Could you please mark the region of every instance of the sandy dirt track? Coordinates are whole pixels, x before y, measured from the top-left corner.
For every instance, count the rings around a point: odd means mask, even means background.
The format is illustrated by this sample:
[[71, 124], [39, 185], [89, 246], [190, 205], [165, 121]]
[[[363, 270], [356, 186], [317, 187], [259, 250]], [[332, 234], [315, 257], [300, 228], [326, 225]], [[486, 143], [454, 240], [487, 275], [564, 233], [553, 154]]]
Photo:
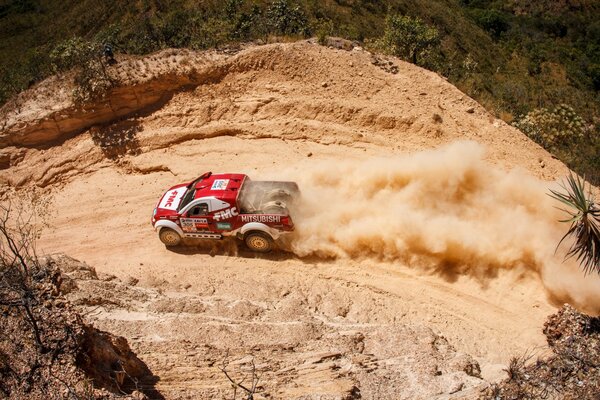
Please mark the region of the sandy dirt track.
[[[498, 276], [483, 281], [468, 276], [449, 281], [439, 276], [426, 274], [402, 264], [368, 259], [321, 260], [312, 256], [304, 260], [282, 251], [268, 256], [257, 256], [226, 242], [214, 249], [209, 244], [173, 250], [166, 250], [149, 226], [149, 213], [156, 201], [156, 195], [173, 181], [173, 174], [166, 172], [132, 175], [114, 168], [105, 168], [66, 185], [55, 196], [57, 208], [53, 226], [42, 239], [42, 248], [64, 252], [88, 263], [103, 273], [116, 275], [126, 283], [132, 277], [139, 280], [138, 286], [174, 293], [169, 296], [198, 296], [202, 304], [218, 302], [225, 310], [210, 318], [201, 312], [189, 314], [166, 301], [165, 310], [148, 311], [148, 306], [125, 305], [111, 311], [101, 311], [95, 323], [101, 328], [122, 334], [131, 339], [139, 355], [161, 379], [158, 389], [192, 391], [197, 386], [208, 387], [206, 374], [190, 366], [185, 354], [191, 350], [181, 342], [205, 343], [207, 326], [218, 323], [233, 327], [235, 334], [212, 333], [208, 344], [240, 354], [253, 354], [253, 346], [297, 346], [307, 340], [314, 340], [317, 351], [333, 351], [340, 346], [321, 343], [311, 324], [334, 325], [336, 331], [376, 329], [389, 333], [407, 327], [422, 326], [444, 336], [453, 347], [478, 359], [484, 373], [496, 378], [510, 356], [534, 349], [543, 353], [544, 340], [540, 329], [545, 319], [553, 310], [537, 277], [528, 272], [500, 271]], [[311, 151], [316, 159], [335, 150], [353, 153], [343, 146], [286, 143], [276, 139], [264, 139], [259, 142], [227, 137], [182, 144], [155, 155], [162, 160], [166, 153], [174, 170], [179, 162], [183, 168], [195, 154], [225, 154], [233, 148], [239, 149], [238, 159], [218, 162], [222, 170], [230, 170], [247, 157], [249, 163], [263, 148], [260, 164], [254, 174], [267, 173], [275, 159], [286, 153], [286, 159], [303, 158]], [[322, 384], [312, 388], [300, 385], [298, 395], [323, 390]], [[285, 327], [273, 337], [263, 337], [273, 324]], [[313, 355], [308, 351], [290, 358], [302, 360]], [[333, 394], [349, 392], [353, 384], [347, 384]], [[316, 381], [326, 382], [331, 378], [323, 371]], [[211, 158], [197, 170], [210, 169]], [[293, 327], [299, 321], [310, 326]], [[265, 364], [273, 356], [262, 356]], [[214, 379], [222, 378], [213, 370]], [[426, 392], [415, 392], [427, 398]]]
[[[502, 369], [512, 355], [533, 351], [543, 354], [545, 345], [541, 328], [546, 317], [555, 310], [537, 270], [523, 263], [484, 274], [450, 274], [371, 254], [332, 258], [283, 252], [258, 257], [229, 241], [166, 250], [150, 226], [150, 215], [161, 193], [173, 184], [189, 180], [206, 171], [247, 173], [256, 178], [281, 177], [284, 170], [299, 176], [314, 163], [361, 162], [378, 158], [410, 154], [466, 139], [484, 144], [489, 168], [505, 171], [518, 168], [537, 178], [552, 181], [564, 174], [567, 168], [514, 129], [496, 119], [439, 76], [393, 59], [397, 74], [380, 67], [371, 54], [358, 49], [348, 52], [304, 42], [251, 48], [219, 61], [231, 66], [222, 77], [173, 93], [157, 106], [131, 118], [91, 128], [74, 137], [39, 147], [16, 147], [9, 149], [22, 155], [0, 175], [6, 187], [41, 186], [53, 196], [39, 250], [49, 253], [63, 252], [96, 268], [105, 280], [80, 282], [80, 303], [96, 326], [124, 336], [160, 380], [156, 386], [165, 398], [213, 398], [229, 394], [227, 382], [217, 367], [228, 352], [234, 365], [245, 365], [252, 355], [263, 372], [262, 392], [272, 398], [360, 398], [411, 398], [474, 398], [485, 382], [503, 377]], [[173, 69], [195, 64], [193, 53], [156, 55], [151, 63], [173, 64]], [[473, 370], [473, 360], [479, 363], [481, 374]]]

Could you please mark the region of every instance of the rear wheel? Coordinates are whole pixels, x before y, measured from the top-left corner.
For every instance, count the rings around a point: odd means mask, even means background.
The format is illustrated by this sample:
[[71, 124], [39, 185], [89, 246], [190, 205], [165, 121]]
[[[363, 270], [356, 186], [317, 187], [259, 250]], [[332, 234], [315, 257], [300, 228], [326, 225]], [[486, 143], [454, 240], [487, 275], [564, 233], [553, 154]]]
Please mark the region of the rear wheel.
[[180, 235], [174, 230], [169, 228], [162, 228], [159, 233], [159, 237], [162, 243], [163, 243], [167, 246], [176, 246], [180, 244], [182, 239]]
[[253, 251], [262, 253], [266, 253], [271, 251], [273, 247], [273, 241], [271, 237], [267, 234], [262, 232], [253, 232], [246, 234], [244, 240], [248, 248]]

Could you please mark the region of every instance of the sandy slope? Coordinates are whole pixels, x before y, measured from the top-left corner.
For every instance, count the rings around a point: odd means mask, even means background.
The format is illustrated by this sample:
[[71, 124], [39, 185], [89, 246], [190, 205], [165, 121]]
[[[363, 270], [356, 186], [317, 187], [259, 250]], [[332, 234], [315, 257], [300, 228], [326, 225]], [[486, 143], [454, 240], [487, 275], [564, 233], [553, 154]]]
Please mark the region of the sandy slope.
[[[554, 181], [567, 171], [564, 166], [513, 128], [496, 119], [439, 76], [402, 62], [379, 60], [359, 49], [347, 52], [304, 42], [253, 48], [214, 60], [224, 66], [219, 78], [194, 83], [134, 117], [104, 126], [97, 126], [63, 142], [50, 142], [43, 148], [7, 148], [19, 154], [0, 175], [5, 187], [37, 185], [54, 196], [46, 217], [50, 224], [39, 243], [42, 251], [66, 253], [126, 282], [132, 277], [139, 281], [137, 291], [149, 291], [141, 298], [123, 296], [119, 290], [105, 292], [101, 304], [114, 297], [114, 304], [89, 315], [98, 326], [126, 336], [160, 380], [158, 388], [167, 398], [213, 396], [228, 385], [216, 367], [228, 348], [237, 360], [250, 353], [267, 366], [263, 389], [278, 399], [317, 393], [335, 398], [354, 395], [358, 386], [364, 398], [418, 398], [474, 396], [483, 382], [450, 361], [464, 352], [480, 362], [484, 378], [497, 379], [511, 355], [531, 350], [543, 351], [544, 339], [540, 331], [545, 317], [554, 310], [540, 276], [546, 260], [525, 250], [508, 265], [488, 264], [481, 274], [472, 260], [455, 274], [441, 268], [423, 268], [424, 260], [407, 257], [385, 257], [372, 250], [359, 255], [343, 250], [336, 258], [280, 252], [263, 257], [252, 255], [230, 242], [168, 250], [159, 242], [148, 221], [159, 195], [168, 187], [209, 170], [245, 172], [257, 178], [319, 175], [312, 165], [352, 163], [416, 152], [466, 138], [484, 144], [487, 152], [482, 165], [489, 165], [489, 177], [517, 167], [526, 175]], [[549, 243], [559, 235], [550, 212], [543, 215]], [[457, 349], [428, 352], [439, 334]], [[202, 56], [186, 53], [173, 61], [175, 71], [184, 58], [186, 67]], [[179, 307], [178, 297], [201, 304], [195, 311]], [[439, 378], [430, 360], [446, 368]], [[511, 186], [516, 192], [529, 193], [526, 187]], [[345, 249], [339, 238], [332, 245]], [[166, 306], [153, 305], [160, 297]], [[439, 168], [453, 170], [450, 162]], [[309, 244], [310, 231], [302, 239]], [[356, 336], [364, 343], [356, 348]], [[95, 287], [86, 287], [91, 297]]]

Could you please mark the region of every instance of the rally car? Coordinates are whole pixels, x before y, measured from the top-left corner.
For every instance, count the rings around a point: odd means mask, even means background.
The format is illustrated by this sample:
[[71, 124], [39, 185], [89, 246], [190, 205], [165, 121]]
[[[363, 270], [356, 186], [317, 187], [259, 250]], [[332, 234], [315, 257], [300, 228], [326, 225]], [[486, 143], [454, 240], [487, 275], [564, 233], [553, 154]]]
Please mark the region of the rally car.
[[271, 181], [252, 181], [247, 175], [230, 173], [224, 174], [215, 174], [207, 172], [192, 181], [174, 186], [162, 196], [153, 212], [152, 224], [162, 242], [167, 246], [177, 246], [186, 238], [214, 239], [219, 240], [226, 236], [234, 236], [244, 241], [251, 250], [262, 253], [271, 251], [276, 241], [294, 230], [294, 225], [289, 212], [299, 194], [298, 185], [293, 182]]

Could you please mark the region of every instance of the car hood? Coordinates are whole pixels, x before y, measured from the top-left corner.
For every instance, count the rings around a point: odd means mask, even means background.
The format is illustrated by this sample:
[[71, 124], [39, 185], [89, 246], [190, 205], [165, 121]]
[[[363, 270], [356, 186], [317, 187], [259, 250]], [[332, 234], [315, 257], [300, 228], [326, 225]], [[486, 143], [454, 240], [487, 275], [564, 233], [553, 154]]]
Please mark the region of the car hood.
[[157, 206], [158, 209], [167, 210], [176, 212], [177, 209], [187, 189], [186, 185], [182, 184], [171, 188], [165, 193], [159, 202]]

